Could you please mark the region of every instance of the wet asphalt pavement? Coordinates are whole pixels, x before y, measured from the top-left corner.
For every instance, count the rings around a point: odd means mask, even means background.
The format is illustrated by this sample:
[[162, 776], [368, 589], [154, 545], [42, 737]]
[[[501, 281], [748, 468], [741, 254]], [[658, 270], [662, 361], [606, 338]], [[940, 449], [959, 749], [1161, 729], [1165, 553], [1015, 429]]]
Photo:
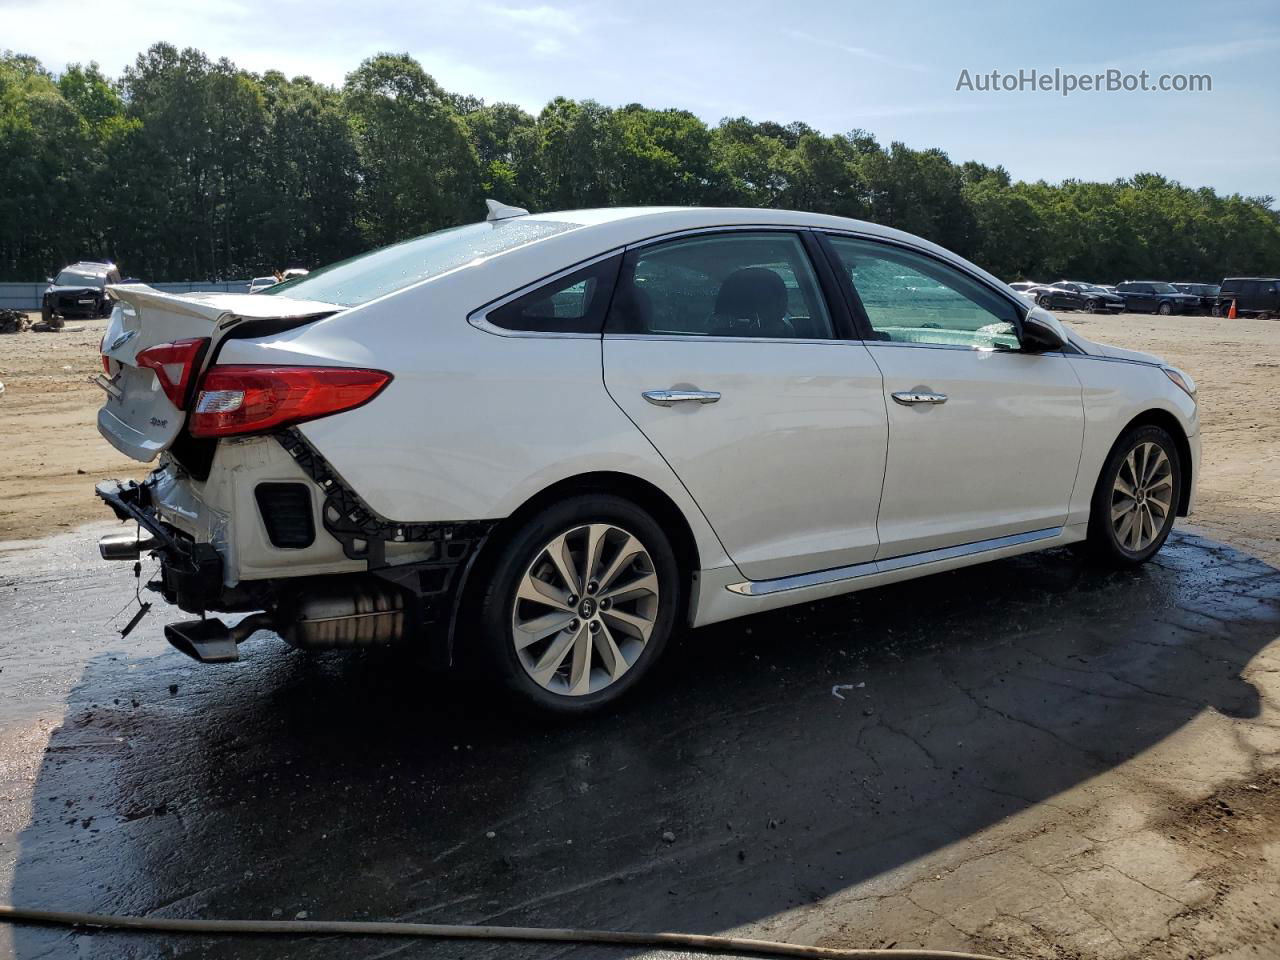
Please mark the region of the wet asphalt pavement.
[[[1168, 737], [1205, 709], [1247, 718], [1259, 713], [1258, 692], [1239, 675], [1252, 656], [1280, 635], [1280, 572], [1223, 546], [1180, 533], [1145, 569], [1121, 574], [1090, 569], [1065, 550], [1019, 558], [687, 633], [648, 682], [617, 710], [584, 723], [522, 718], [474, 678], [429, 671], [408, 651], [305, 655], [262, 633], [243, 645], [239, 664], [203, 668], [166, 647], [160, 631], [170, 612], [160, 604], [127, 641], [108, 622], [133, 594], [131, 567], [96, 560], [96, 531], [53, 538], [40, 549], [0, 552], [0, 778], [11, 814], [30, 796], [30, 818], [12, 815], [0, 825], [0, 894], [23, 906], [182, 917], [387, 919], [720, 932], [850, 889], [1116, 766]], [[16, 957], [131, 957], [620, 956], [608, 949], [488, 946], [380, 940], [151, 938], [18, 927], [9, 934]]]

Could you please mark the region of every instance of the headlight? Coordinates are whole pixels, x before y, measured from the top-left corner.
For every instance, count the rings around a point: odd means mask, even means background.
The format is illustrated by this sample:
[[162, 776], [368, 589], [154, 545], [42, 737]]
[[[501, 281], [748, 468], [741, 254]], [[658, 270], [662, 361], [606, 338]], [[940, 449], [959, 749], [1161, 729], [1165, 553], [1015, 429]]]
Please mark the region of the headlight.
[[1197, 389], [1194, 379], [1187, 373], [1175, 367], [1165, 366], [1161, 368], [1167, 377], [1176, 385], [1195, 400]]

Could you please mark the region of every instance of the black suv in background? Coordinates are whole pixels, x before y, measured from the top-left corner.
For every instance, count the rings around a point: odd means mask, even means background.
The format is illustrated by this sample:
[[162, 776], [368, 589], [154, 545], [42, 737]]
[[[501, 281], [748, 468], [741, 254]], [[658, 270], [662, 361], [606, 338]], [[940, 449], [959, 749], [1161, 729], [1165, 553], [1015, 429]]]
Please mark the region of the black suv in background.
[[1159, 281], [1125, 281], [1117, 285], [1117, 294], [1124, 299], [1128, 312], [1148, 312], [1166, 315], [1177, 313], [1192, 313], [1198, 311], [1200, 304], [1200, 297], [1178, 291], [1171, 283]]
[[42, 298], [42, 319], [48, 326], [59, 327], [64, 318], [92, 318], [109, 316], [112, 302], [105, 292], [105, 285], [122, 282], [119, 270], [111, 263], [83, 261], [63, 268], [55, 278], [51, 278]]
[[1261, 319], [1280, 317], [1280, 278], [1227, 278], [1222, 281], [1218, 298], [1213, 310], [1215, 316], [1227, 316], [1233, 300], [1236, 304], [1238, 316], [1255, 316]]
[[1217, 303], [1220, 290], [1219, 285], [1193, 282], [1174, 282], [1173, 286], [1180, 292], [1199, 297], [1201, 311], [1208, 314]]

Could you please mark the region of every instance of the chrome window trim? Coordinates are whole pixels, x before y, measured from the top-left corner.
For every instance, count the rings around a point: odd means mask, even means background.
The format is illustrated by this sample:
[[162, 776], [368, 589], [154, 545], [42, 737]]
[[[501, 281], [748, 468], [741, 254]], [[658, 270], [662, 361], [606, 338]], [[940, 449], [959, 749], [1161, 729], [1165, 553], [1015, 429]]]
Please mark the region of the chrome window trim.
[[467, 319], [468, 324], [486, 333], [507, 338], [568, 339], [586, 339], [599, 340], [602, 333], [534, 331], [515, 330], [498, 326], [487, 319], [489, 314], [516, 299], [533, 292], [545, 285], [623, 253], [625, 248], [615, 247], [609, 251], [579, 262], [567, 268], [557, 271], [488, 303], [468, 314]]
[[873, 574], [891, 572], [955, 558], [969, 556], [1027, 543], [1051, 539], [1063, 533], [1063, 527], [1053, 527], [885, 559], [880, 559], [842, 567], [768, 580], [746, 581], [726, 585], [727, 590], [745, 596], [762, 596], [853, 580]]
[[869, 348], [883, 347], [894, 348], [918, 348], [963, 351], [972, 353], [993, 354], [1016, 356], [1036, 356], [1059, 357], [1065, 355], [1065, 351], [1054, 351], [1030, 352], [1020, 349], [1001, 349], [985, 347], [972, 347], [959, 344], [941, 344], [875, 340], [866, 340], [861, 342]]
[[706, 227], [687, 228], [662, 234], [658, 234], [627, 244], [624, 249], [628, 252], [671, 240], [692, 236], [725, 232], [755, 232], [762, 231], [799, 233], [815, 231], [813, 227], [798, 225], [760, 224], [730, 224]]
[[841, 339], [811, 338], [739, 337], [693, 334], [665, 333], [657, 334], [612, 333], [605, 332], [603, 339], [613, 341], [631, 340], [640, 341], [730, 343], [747, 343], [809, 345], [866, 346], [866, 341]]

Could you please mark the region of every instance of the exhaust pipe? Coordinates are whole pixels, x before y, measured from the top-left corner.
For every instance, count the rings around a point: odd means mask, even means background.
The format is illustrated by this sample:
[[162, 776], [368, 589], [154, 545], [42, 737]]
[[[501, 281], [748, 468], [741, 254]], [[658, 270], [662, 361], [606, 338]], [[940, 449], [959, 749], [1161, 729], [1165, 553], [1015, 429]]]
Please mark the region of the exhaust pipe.
[[229, 627], [220, 619], [208, 619], [182, 622], [166, 625], [164, 632], [167, 640], [173, 647], [193, 659], [203, 663], [223, 663], [238, 661], [238, 644], [259, 630], [273, 629], [274, 621], [270, 614], [263, 612], [246, 617], [233, 627]]
[[349, 578], [310, 582], [308, 590], [293, 597], [289, 603], [274, 613], [262, 612], [250, 615], [232, 627], [215, 618], [173, 623], [165, 627], [166, 640], [177, 650], [202, 663], [225, 663], [238, 661], [238, 645], [258, 630], [273, 630], [295, 648], [317, 650], [361, 648], [395, 643], [405, 638], [409, 632], [403, 592], [371, 580], [352, 583]]
[[107, 535], [100, 538], [98, 544], [101, 557], [105, 560], [118, 560], [133, 561], [138, 560], [143, 553], [149, 552], [158, 546], [158, 541], [154, 538], [139, 539], [136, 533], [124, 533]]

